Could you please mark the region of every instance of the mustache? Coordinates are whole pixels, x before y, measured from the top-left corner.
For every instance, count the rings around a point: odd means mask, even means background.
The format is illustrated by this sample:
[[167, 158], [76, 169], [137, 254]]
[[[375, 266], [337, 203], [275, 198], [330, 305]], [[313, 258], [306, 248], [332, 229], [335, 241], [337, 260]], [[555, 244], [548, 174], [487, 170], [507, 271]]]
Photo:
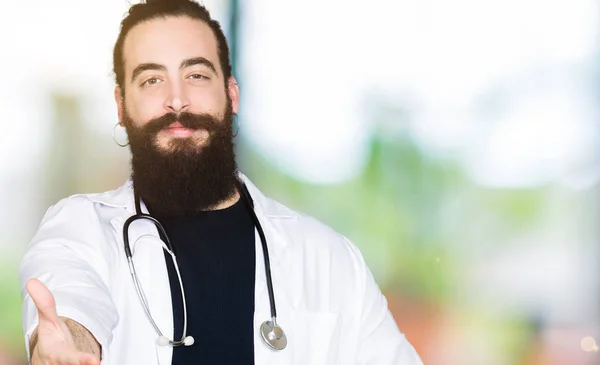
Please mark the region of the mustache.
[[208, 131], [212, 131], [219, 128], [220, 122], [215, 116], [208, 114], [197, 114], [186, 112], [179, 113], [167, 113], [151, 120], [143, 128], [145, 133], [155, 134], [168, 127], [175, 122], [179, 122], [183, 127], [191, 129], [205, 129]]

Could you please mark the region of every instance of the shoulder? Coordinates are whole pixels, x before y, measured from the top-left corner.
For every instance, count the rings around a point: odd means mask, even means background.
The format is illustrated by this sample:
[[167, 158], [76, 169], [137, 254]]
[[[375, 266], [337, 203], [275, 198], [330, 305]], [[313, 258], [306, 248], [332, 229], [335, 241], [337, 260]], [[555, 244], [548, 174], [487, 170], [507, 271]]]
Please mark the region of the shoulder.
[[328, 225], [316, 218], [310, 215], [293, 209], [271, 198], [265, 198], [265, 213], [272, 223], [278, 228], [282, 228], [308, 239], [325, 239], [329, 241], [342, 241], [346, 240], [343, 236]]
[[48, 208], [42, 220], [42, 223], [51, 219], [63, 218], [67, 219], [71, 218], [78, 222], [87, 221], [92, 221], [97, 222], [101, 214], [99, 206], [103, 206], [121, 208], [125, 208], [129, 195], [130, 185], [128, 181], [124, 185], [112, 190], [101, 192], [74, 194], [59, 200], [53, 205]]
[[349, 239], [326, 224], [313, 216], [295, 211], [279, 203], [269, 202], [277, 207], [279, 214], [269, 216], [268, 220], [277, 232], [272, 238], [279, 238], [280, 245], [277, 241], [271, 243], [277, 256], [277, 250], [281, 251], [279, 265], [285, 268], [285, 275], [292, 283], [302, 283], [306, 291], [293, 292], [290, 296], [297, 296], [298, 306], [313, 311], [338, 312], [358, 312], [364, 297], [368, 268], [360, 251]]
[[301, 250], [305, 252], [311, 252], [317, 255], [331, 255], [335, 257], [335, 261], [344, 261], [348, 264], [362, 266], [364, 265], [363, 258], [357, 246], [341, 233], [335, 230], [329, 225], [311, 215], [295, 210], [281, 203], [269, 198], [266, 199], [269, 208], [267, 216], [278, 232], [284, 236], [287, 241], [291, 244], [293, 250]]
[[49, 237], [68, 237], [72, 238], [79, 237], [96, 237], [101, 235], [103, 223], [108, 223], [111, 217], [104, 217], [104, 211], [98, 207], [102, 204], [97, 199], [104, 193], [90, 193], [88, 194], [75, 194], [61, 199], [47, 209], [43, 215], [39, 224], [37, 231], [33, 238], [33, 242], [43, 240]]
[[93, 200], [89, 197], [95, 194], [75, 194], [61, 199], [48, 208], [43, 218], [42, 223], [51, 220], [63, 217], [66, 218], [70, 217], [82, 219], [89, 215], [93, 210], [94, 205]]

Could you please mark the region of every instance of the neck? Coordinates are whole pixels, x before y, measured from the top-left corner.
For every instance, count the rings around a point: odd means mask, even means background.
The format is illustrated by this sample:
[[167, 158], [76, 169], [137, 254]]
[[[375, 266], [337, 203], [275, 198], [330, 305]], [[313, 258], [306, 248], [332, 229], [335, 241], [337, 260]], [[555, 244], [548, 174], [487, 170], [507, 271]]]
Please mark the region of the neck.
[[241, 197], [239, 187], [236, 186], [227, 197], [212, 205], [208, 206], [199, 207], [195, 209], [191, 207], [180, 209], [166, 208], [150, 200], [141, 197], [151, 214], [155, 215], [155, 214], [167, 216], [171, 216], [186, 215], [206, 211], [215, 211], [225, 209], [232, 206], [239, 201]]
[[213, 210], [218, 210], [225, 209], [232, 206], [233, 205], [240, 199], [240, 194], [237, 188], [236, 188], [231, 195], [231, 196], [213, 206], [210, 207], [206, 209], [204, 209], [208, 211]]

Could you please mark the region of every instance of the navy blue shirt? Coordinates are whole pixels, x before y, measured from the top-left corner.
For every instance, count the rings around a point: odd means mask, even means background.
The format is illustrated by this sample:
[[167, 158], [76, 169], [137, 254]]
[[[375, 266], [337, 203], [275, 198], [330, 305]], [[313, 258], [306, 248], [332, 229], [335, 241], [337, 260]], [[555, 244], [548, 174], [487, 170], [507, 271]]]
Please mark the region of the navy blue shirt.
[[[237, 203], [225, 209], [213, 211], [196, 212], [192, 215], [173, 217], [154, 215], [163, 225], [173, 246], [182, 278], [187, 303], [188, 325], [187, 334], [194, 337], [195, 343], [191, 346], [174, 347], [172, 365], [210, 364], [215, 365], [254, 365], [253, 319], [254, 315], [255, 259], [255, 236], [252, 218], [242, 198]], [[165, 250], [165, 256], [170, 281], [173, 311], [174, 334], [170, 334], [176, 341], [181, 338], [184, 317], [180, 288], [176, 272], [169, 254]]]

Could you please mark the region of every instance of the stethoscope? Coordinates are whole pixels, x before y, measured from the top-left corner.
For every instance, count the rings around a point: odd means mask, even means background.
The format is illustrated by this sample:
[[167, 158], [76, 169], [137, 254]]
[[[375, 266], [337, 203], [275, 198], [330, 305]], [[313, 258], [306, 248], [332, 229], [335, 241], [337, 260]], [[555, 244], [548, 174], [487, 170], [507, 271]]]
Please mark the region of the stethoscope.
[[[129, 268], [137, 294], [147, 317], [158, 335], [157, 344], [163, 346], [169, 345], [175, 347], [183, 345], [190, 346], [194, 344], [194, 338], [187, 334], [187, 311], [185, 295], [180, 272], [177, 263], [173, 249], [167, 234], [161, 223], [155, 218], [148, 214], [141, 212], [140, 203], [140, 198], [134, 189], [134, 195], [136, 214], [128, 218], [124, 223], [123, 234], [124, 246]], [[163, 247], [169, 254], [172, 258], [179, 282], [183, 305], [183, 311], [184, 319], [182, 335], [180, 340], [176, 341], [164, 335], [154, 320], [150, 312], [149, 305], [135, 270], [132, 253], [129, 244], [129, 225], [139, 219], [144, 219], [153, 222], [164, 238]], [[242, 198], [246, 204], [251, 214], [252, 219], [261, 239], [270, 306], [271, 320], [264, 321], [260, 328], [261, 337], [264, 343], [270, 348], [274, 350], [283, 350], [287, 344], [287, 338], [282, 328], [277, 324], [276, 317], [276, 310], [267, 244], [263, 229], [253, 208], [253, 203], [249, 193], [245, 185], [240, 181], [238, 187]]]

